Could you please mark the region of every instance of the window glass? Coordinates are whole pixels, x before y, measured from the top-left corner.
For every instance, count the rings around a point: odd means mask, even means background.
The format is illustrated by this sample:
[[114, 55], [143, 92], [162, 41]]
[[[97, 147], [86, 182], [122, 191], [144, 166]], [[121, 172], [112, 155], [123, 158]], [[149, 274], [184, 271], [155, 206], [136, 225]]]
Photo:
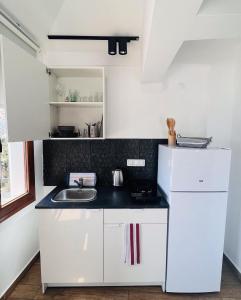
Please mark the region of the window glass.
[[5, 138], [3, 138], [2, 141], [1, 167], [1, 205], [3, 206], [19, 197], [23, 195], [27, 192], [26, 175], [25, 152], [25, 143], [23, 142], [7, 143]]

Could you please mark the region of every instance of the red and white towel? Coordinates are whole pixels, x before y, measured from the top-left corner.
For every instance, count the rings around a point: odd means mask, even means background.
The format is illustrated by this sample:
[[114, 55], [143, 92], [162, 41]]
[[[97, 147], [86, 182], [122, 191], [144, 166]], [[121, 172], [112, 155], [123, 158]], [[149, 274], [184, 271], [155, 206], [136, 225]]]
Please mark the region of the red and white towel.
[[131, 265], [140, 264], [140, 254], [141, 256], [140, 249], [140, 224], [136, 224], [130, 223], [132, 224], [125, 224], [125, 229], [124, 234], [125, 232], [124, 239], [124, 263]]

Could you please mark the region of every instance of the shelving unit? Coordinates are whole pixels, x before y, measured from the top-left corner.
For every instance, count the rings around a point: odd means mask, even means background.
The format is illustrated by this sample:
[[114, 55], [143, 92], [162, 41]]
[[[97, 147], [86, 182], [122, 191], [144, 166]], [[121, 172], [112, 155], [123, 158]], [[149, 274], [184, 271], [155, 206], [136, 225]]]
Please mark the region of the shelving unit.
[[[51, 132], [55, 132], [58, 126], [75, 126], [77, 131], [87, 129], [86, 123], [99, 123], [102, 119], [102, 135], [95, 138], [78, 137], [68, 138], [50, 138], [53, 139], [96, 139], [105, 139], [105, 83], [104, 68], [100, 67], [92, 68], [84, 67], [86, 68], [65, 68], [61, 67], [57, 68], [49, 68], [51, 73], [50, 78], [50, 91], [49, 95], [50, 103], [49, 101], [50, 111], [50, 124]], [[98, 94], [102, 101], [84, 101], [70, 102], [64, 101], [70, 92], [68, 91], [76, 91], [80, 98], [94, 99]], [[57, 87], [61, 85], [64, 91], [60, 96], [57, 92]]]

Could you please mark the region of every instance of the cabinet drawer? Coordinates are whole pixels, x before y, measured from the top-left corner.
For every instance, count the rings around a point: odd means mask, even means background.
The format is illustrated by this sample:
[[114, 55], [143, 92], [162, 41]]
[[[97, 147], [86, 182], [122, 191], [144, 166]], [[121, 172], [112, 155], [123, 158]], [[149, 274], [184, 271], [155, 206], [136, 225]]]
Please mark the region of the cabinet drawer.
[[167, 222], [167, 209], [105, 209], [104, 212], [104, 223], [147, 223], [151, 224], [151, 223], [155, 224], [162, 223], [166, 224]]

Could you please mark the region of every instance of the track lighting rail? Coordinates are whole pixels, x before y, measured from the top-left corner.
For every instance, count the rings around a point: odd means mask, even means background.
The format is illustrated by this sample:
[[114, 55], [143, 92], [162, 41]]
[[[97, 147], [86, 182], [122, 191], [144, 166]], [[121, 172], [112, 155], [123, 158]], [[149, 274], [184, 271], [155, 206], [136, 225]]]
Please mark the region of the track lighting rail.
[[52, 39], [73, 40], [107, 40], [114, 39], [118, 40], [120, 39], [124, 39], [128, 42], [132, 41], [136, 41], [139, 40], [139, 36], [89, 36], [71, 35], [48, 35], [48, 39]]
[[48, 39], [55, 40], [104, 40], [108, 41], [108, 54], [111, 55], [116, 55], [117, 51], [117, 45], [118, 43], [119, 50], [119, 54], [122, 55], [126, 55], [127, 53], [127, 43], [131, 42], [132, 41], [137, 41], [139, 40], [139, 36], [90, 36], [70, 35], [48, 35]]

